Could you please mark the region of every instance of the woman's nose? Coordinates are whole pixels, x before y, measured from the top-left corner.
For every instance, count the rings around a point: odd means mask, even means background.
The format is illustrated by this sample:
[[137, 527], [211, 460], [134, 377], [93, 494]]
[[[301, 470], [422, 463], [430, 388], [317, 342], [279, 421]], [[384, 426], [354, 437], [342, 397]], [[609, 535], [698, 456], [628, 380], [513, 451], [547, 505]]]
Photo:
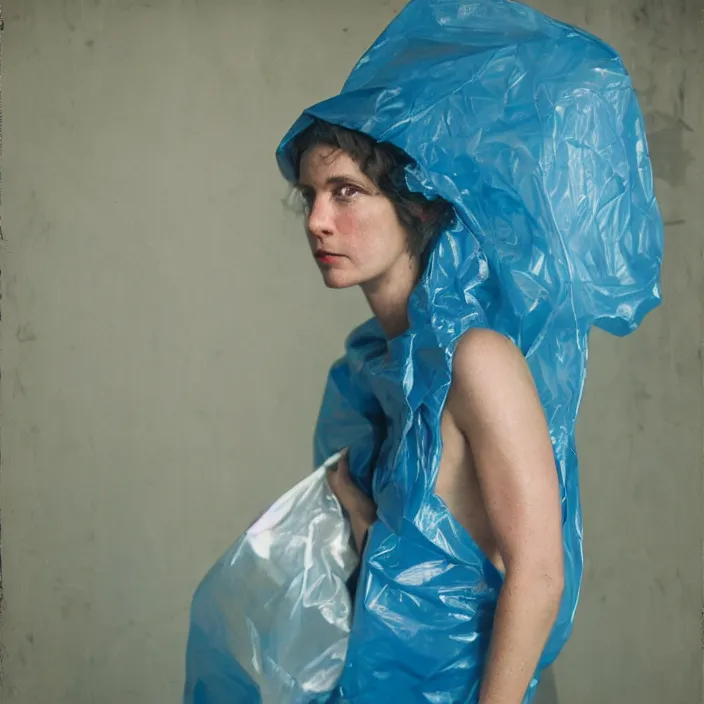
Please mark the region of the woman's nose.
[[323, 237], [333, 234], [333, 216], [329, 204], [325, 203], [323, 198], [318, 197], [312, 202], [307, 218], [307, 227], [310, 233], [317, 237]]

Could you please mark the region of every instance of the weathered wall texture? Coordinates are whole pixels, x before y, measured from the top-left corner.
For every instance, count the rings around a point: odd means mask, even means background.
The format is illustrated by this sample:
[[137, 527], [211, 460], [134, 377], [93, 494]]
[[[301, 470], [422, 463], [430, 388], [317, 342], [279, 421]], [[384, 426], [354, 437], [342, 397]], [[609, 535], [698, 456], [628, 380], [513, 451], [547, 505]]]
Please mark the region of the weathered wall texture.
[[[308, 470], [311, 430], [327, 368], [352, 324], [368, 314], [359, 294], [324, 291], [306, 250], [300, 225], [281, 203], [287, 192], [276, 171], [272, 149], [301, 108], [337, 90], [353, 62], [399, 8], [390, 1], [169, 0], [6, 0], [4, 7], [4, 208], [2, 358], [2, 504], [5, 605], [1, 634], [4, 666], [0, 700], [14, 704], [150, 704], [179, 701], [189, 597], [206, 568], [257, 512]], [[704, 31], [702, 5], [694, 0], [541, 0], [539, 7], [600, 34], [622, 52], [642, 96], [667, 231], [663, 305], [634, 337], [621, 341], [595, 334], [580, 433], [587, 570], [574, 637], [554, 671], [558, 698], [564, 704], [689, 704], [700, 701], [702, 350], [704, 182]]]

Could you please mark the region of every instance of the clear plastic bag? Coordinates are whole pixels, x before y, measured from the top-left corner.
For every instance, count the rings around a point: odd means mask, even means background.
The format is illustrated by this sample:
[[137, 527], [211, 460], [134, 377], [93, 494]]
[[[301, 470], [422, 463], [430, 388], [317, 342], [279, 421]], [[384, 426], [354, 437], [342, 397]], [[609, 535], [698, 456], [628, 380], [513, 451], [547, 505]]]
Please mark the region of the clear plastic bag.
[[347, 583], [359, 559], [350, 541], [350, 530], [339, 503], [327, 484], [326, 469], [340, 458], [335, 455], [278, 500], [242, 535], [209, 572], [199, 587], [193, 599], [187, 661], [186, 703], [193, 704], [307, 704], [333, 689], [343, 669], [351, 620], [351, 603]]

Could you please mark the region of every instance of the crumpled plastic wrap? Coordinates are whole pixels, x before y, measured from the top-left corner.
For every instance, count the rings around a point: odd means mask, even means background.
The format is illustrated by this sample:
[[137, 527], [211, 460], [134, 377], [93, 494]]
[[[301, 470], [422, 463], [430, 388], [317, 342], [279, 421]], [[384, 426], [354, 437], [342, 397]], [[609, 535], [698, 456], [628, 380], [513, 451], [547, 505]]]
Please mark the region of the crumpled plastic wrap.
[[347, 583], [359, 560], [350, 543], [350, 531], [338, 501], [329, 488], [324, 471], [340, 458], [335, 454], [326, 463], [284, 495], [245, 532], [210, 571], [197, 590], [192, 606], [192, 623], [188, 648], [186, 702], [249, 702], [309, 704], [333, 689], [343, 669], [351, 620], [351, 605]]
[[[453, 205], [457, 219], [434, 241], [423, 275], [409, 302], [409, 330], [388, 342], [373, 319], [350, 334], [345, 355], [331, 370], [316, 431], [316, 463], [349, 446], [351, 473], [377, 503], [379, 520], [372, 528], [362, 560], [345, 667], [325, 701], [360, 704], [390, 702], [476, 703], [502, 577], [434, 492], [441, 451], [440, 420], [449, 388], [454, 349], [460, 336], [473, 326], [489, 327], [511, 338], [524, 353], [537, 385], [550, 428], [561, 492], [566, 583], [562, 606], [524, 702], [531, 700], [542, 669], [553, 661], [570, 635], [582, 574], [582, 526], [574, 429], [586, 373], [588, 331], [593, 325], [618, 335], [631, 332], [660, 300], [659, 278], [663, 241], [662, 222], [655, 197], [642, 115], [629, 77], [617, 53], [595, 37], [509, 0], [412, 0], [359, 61], [339, 95], [307, 109], [282, 141], [277, 154], [282, 174], [294, 181], [290, 142], [316, 118], [356, 129], [401, 148], [414, 160], [406, 175], [409, 187], [430, 197], [441, 196]], [[229, 698], [189, 699], [200, 703], [257, 702], [234, 693]], [[202, 625], [194, 609], [193, 624], [207, 640], [214, 623]], [[209, 666], [189, 654], [192, 675]], [[240, 602], [239, 588], [230, 590], [230, 598]], [[301, 643], [315, 634], [299, 630]], [[349, 607], [340, 600], [340, 615]]]

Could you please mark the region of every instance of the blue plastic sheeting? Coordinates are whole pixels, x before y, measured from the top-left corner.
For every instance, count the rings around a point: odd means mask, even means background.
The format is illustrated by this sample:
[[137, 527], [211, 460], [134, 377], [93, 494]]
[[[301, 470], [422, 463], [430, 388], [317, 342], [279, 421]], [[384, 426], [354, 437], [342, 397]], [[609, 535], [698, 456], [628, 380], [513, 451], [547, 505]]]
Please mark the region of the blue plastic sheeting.
[[[435, 240], [426, 269], [409, 302], [410, 329], [387, 343], [374, 319], [351, 333], [345, 357], [332, 367], [315, 438], [316, 465], [348, 445], [352, 472], [377, 503], [379, 521], [373, 526], [363, 559], [345, 666], [331, 702], [476, 702], [502, 577], [433, 492], [441, 453], [440, 420], [451, 379], [452, 356], [459, 337], [471, 327], [489, 327], [511, 338], [524, 353], [536, 382], [547, 417], [558, 468], [562, 504], [566, 586], [562, 606], [525, 701], [530, 701], [541, 670], [553, 661], [569, 637], [582, 576], [582, 530], [574, 426], [585, 379], [588, 332], [593, 325], [618, 335], [630, 333], [660, 300], [659, 278], [664, 230], [654, 194], [643, 120], [630, 79], [616, 52], [591, 35], [509, 0], [412, 0], [356, 65], [339, 95], [307, 109], [285, 137], [276, 154], [284, 177], [294, 181], [290, 142], [316, 118], [361, 131], [403, 149], [415, 163], [406, 170], [408, 187], [429, 197], [441, 196], [455, 206], [456, 221]], [[233, 696], [186, 700], [200, 703], [257, 701]], [[191, 686], [198, 678], [200, 663], [190, 658]]]

